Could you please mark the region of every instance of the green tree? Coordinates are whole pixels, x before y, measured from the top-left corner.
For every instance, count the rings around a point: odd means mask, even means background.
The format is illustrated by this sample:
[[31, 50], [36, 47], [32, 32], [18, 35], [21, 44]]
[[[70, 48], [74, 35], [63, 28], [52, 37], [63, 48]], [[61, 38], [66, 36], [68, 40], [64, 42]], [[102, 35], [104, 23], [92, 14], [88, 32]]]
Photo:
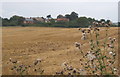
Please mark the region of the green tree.
[[79, 17], [77, 21], [80, 26], [83, 27], [89, 26], [89, 24], [90, 24], [88, 19], [85, 17], [80, 17], [80, 19]]
[[87, 18], [89, 22], [90, 26], [95, 20], [94, 18], [89, 18], [91, 17]]
[[78, 14], [74, 12], [73, 11], [70, 15], [70, 20], [76, 20], [78, 18]]
[[120, 27], [120, 22], [118, 22], [118, 27]]
[[101, 19], [100, 22], [105, 22], [105, 19]]
[[50, 19], [52, 18], [51, 15], [47, 15], [47, 18]]
[[78, 14], [74, 12], [71, 12], [70, 16], [69, 14], [64, 15], [66, 16], [65, 17], [69, 19], [70, 21], [78, 19]]
[[10, 24], [8, 19], [6, 18], [2, 18], [2, 25], [5, 26], [9, 26], [9, 24]]
[[70, 15], [68, 14], [66, 14], [65, 17], [66, 18], [70, 19]]
[[108, 20], [105, 22], [108, 23], [112, 21]]
[[57, 18], [64, 18], [64, 16], [62, 15], [58, 15]]
[[11, 17], [10, 20], [10, 25], [16, 26], [21, 25], [22, 25], [24, 20], [25, 20], [25, 18], [20, 16], [15, 15]]

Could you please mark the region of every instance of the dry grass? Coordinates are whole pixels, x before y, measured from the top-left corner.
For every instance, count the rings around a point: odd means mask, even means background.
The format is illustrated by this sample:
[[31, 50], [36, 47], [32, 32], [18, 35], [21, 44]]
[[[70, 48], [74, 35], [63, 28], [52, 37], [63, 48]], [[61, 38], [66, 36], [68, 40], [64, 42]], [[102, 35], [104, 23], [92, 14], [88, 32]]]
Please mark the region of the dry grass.
[[[9, 63], [9, 58], [11, 58], [20, 61], [20, 63], [27, 64], [25, 65], [33, 64], [33, 61], [39, 58], [43, 60], [40, 65], [41, 68], [45, 70], [44, 74], [51, 75], [51, 74], [55, 74], [55, 72], [60, 70], [62, 69], [61, 64], [66, 61], [67, 62], [71, 65], [76, 68], [80, 68], [80, 61], [81, 55], [79, 51], [75, 48], [74, 43], [75, 41], [80, 42], [82, 43], [84, 47], [82, 48], [86, 51], [88, 46], [89, 48], [89, 45], [87, 41], [85, 41], [81, 40], [81, 32], [76, 28], [54, 28], [36, 27], [3, 27], [3, 33], [2, 40], [3, 38], [2, 45], [2, 50], [3, 66], [2, 71], [4, 75], [13, 74], [15, 73], [9, 69], [13, 66]], [[109, 32], [109, 36], [117, 38], [117, 42], [118, 42], [118, 29], [117, 27], [115, 28], [110, 28]], [[99, 40], [103, 40], [105, 35], [104, 34], [104, 28], [101, 28], [101, 32], [100, 30], [101, 36]], [[35, 75], [40, 73], [33, 72], [33, 70], [30, 70], [29, 73], [30, 74]], [[116, 46], [118, 46], [118, 45], [116, 42]]]

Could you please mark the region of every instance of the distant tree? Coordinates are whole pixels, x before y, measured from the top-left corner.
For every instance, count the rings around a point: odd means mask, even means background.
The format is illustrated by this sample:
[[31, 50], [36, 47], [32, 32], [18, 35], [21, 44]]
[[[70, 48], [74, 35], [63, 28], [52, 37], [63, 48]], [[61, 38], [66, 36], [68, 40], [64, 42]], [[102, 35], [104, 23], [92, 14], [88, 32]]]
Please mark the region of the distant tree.
[[62, 15], [58, 15], [57, 18], [64, 18], [64, 16]]
[[11, 17], [10, 20], [10, 25], [17, 26], [18, 25], [22, 25], [24, 20], [25, 20], [25, 18], [21, 16], [20, 16], [15, 15]]
[[0, 17], [0, 26], [2, 26], [2, 17]]
[[105, 22], [105, 19], [101, 19], [100, 22]]
[[0, 17], [0, 20], [2, 20], [2, 17]]
[[70, 15], [70, 20], [76, 20], [78, 18], [78, 14], [74, 12], [73, 11]]
[[85, 17], [80, 17], [79, 19], [78, 17], [77, 23], [78, 21], [79, 25], [85, 27], [85, 26], [89, 26], [89, 24], [90, 24], [88, 19]]
[[6, 18], [2, 18], [2, 26], [9, 26], [9, 24], [10, 24], [8, 19]]
[[108, 20], [105, 22], [108, 23], [112, 21]]
[[9, 19], [7, 18], [3, 18], [3, 22], [4, 20], [8, 22], [9, 22]]
[[50, 21], [52, 25], [53, 24], [55, 23], [55, 19], [51, 19]]
[[50, 19], [52, 18], [51, 15], [47, 15], [47, 18]]
[[70, 16], [69, 14], [64, 15], [66, 16], [65, 17], [69, 19], [70, 21], [78, 19], [78, 14], [74, 12], [71, 12]]
[[96, 20], [94, 18], [90, 18], [89, 16], [88, 20], [90, 25]]
[[46, 18], [42, 17], [40, 18], [44, 19]]
[[65, 15], [66, 18], [70, 19], [70, 15], [68, 14]]
[[120, 22], [118, 22], [118, 27], [120, 27]]

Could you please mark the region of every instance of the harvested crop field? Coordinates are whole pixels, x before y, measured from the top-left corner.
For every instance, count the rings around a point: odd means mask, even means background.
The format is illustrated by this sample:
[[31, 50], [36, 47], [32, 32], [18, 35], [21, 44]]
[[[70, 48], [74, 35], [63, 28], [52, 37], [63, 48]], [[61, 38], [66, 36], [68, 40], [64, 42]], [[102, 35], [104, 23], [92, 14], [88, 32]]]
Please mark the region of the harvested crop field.
[[[29, 74], [34, 75], [38, 75], [41, 73], [39, 72], [34, 71], [35, 68], [39, 68], [44, 69], [44, 74], [47, 75], [55, 74], [56, 71], [58, 71], [62, 70], [62, 66], [60, 65], [64, 62], [68, 62], [70, 66], [71, 65], [76, 68], [81, 68], [80, 61], [81, 55], [78, 49], [77, 50], [74, 44], [75, 42], [79, 42], [84, 46], [82, 47], [84, 51], [88, 51], [89, 45], [89, 44], [88, 40], [84, 41], [85, 40], [81, 40], [82, 33], [76, 28], [58, 28], [40, 27], [3, 27], [2, 30], [2, 58], [3, 62], [2, 67], [2, 71], [3, 75], [8, 75], [15, 74], [15, 72], [11, 70], [12, 65], [13, 66], [9, 61], [10, 58], [14, 60], [20, 61], [19, 62], [19, 64], [32, 65], [33, 65], [33, 62], [37, 59], [41, 59], [41, 63], [38, 66], [34, 67], [30, 67], [34, 69], [31, 70], [31, 68], [28, 73]], [[116, 38], [116, 50], [118, 50], [118, 28], [116, 27], [111, 27], [108, 33], [109, 33], [109, 36], [112, 37]], [[102, 28], [100, 30], [100, 36], [99, 40], [102, 41], [104, 40], [105, 34], [105, 30], [106, 29]]]

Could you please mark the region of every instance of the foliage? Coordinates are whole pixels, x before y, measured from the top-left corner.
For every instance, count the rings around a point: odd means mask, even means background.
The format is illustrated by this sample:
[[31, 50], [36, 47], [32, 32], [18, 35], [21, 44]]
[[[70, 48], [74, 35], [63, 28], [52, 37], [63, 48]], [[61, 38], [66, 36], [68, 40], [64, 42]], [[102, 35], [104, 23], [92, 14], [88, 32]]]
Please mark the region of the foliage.
[[15, 60], [10, 58], [9, 60], [9, 64], [12, 64], [12, 67], [10, 67], [10, 70], [14, 72], [14, 75], [18, 75], [23, 76], [24, 75], [28, 75], [31, 73], [29, 71], [31, 70], [33, 72], [39, 73], [39, 75], [41, 75], [45, 72], [44, 71], [40, 66], [38, 69], [38, 65], [40, 65], [42, 60], [41, 59], [37, 59], [32, 63], [34, 64], [25, 65], [27, 64], [19, 63], [19, 61]]
[[2, 22], [3, 26], [18, 26], [23, 25], [24, 17], [18, 16], [14, 15], [16, 16], [13, 16], [9, 19], [6, 18], [2, 19]]
[[[83, 60], [81, 60], [86, 62], [83, 65], [83, 69], [88, 73], [92, 75], [107, 75], [105, 74], [113, 75], [117, 75], [118, 68], [119, 67], [115, 66], [117, 60], [116, 59], [116, 54], [117, 56], [116, 52], [115, 47], [116, 49], [115, 44], [116, 38], [113, 38], [109, 37], [108, 32], [109, 34], [109, 29], [111, 24], [105, 24], [102, 26], [105, 26], [105, 37], [103, 42], [102, 43], [99, 39], [100, 37], [100, 33], [99, 31], [101, 30], [98, 25], [101, 23], [98, 24], [98, 22], [93, 22], [93, 24], [91, 27], [90, 25], [88, 29], [78, 29], [82, 32], [82, 36], [81, 39], [84, 40], [89, 40], [90, 47], [87, 52], [87, 54], [82, 48], [82, 44], [78, 43], [75, 43], [75, 46], [79, 49], [81, 54], [82, 54], [83, 58]], [[97, 39], [95, 40], [93, 40], [93, 37]], [[101, 22], [103, 22], [102, 20]], [[110, 23], [110, 21], [108, 22]], [[85, 64], [86, 63], [88, 64]]]
[[[56, 22], [55, 19], [52, 18], [51, 15], [47, 15], [46, 17], [48, 18], [45, 20], [49, 19], [47, 20], [51, 22], [42, 22], [34, 20], [34, 24], [25, 24], [22, 22], [26, 19], [24, 17], [20, 16], [16, 16], [16, 15], [11, 17], [10, 19], [6, 18], [2, 18], [2, 25], [5, 26], [23, 26], [21, 27], [30, 26], [36, 26], [43, 27], [41, 26], [48, 27], [66, 27], [70, 28], [85, 27], [89, 27], [87, 26], [93, 24], [91, 23], [95, 21], [100, 22], [104, 22], [105, 24], [109, 24], [107, 23], [111, 21], [109, 20], [102, 19], [100, 20], [95, 20], [94, 18], [90, 18], [89, 16], [89, 18], [85, 17], [78, 17], [78, 14], [75, 12], [71, 12], [71, 14], [66, 14], [65, 16], [61, 15], [58, 15], [57, 18], [67, 18], [71, 21], [67, 22], [68, 21], [63, 22], [65, 21], [61, 22]], [[114, 25], [111, 26], [118, 26], [114, 24]], [[44, 20], [46, 19], [42, 17]]]
[[118, 22], [118, 26], [120, 27], [120, 22]]
[[80, 25], [81, 27], [82, 25], [85, 26], [90, 25], [90, 21], [85, 17], [80, 17], [80, 19], [79, 17], [77, 21]]
[[47, 15], [48, 20], [49, 19], [52, 18], [51, 15]]
[[73, 11], [70, 15], [70, 20], [76, 20], [78, 18], [78, 14], [74, 12]]
[[58, 15], [57, 18], [64, 18], [64, 16], [62, 15]]
[[109, 33], [110, 25], [112, 24], [106, 24], [108, 25], [104, 24], [103, 26], [104, 26], [105, 33], [104, 31], [105, 34], [105, 37], [102, 42], [100, 39], [101, 36], [100, 31], [103, 31], [99, 26], [101, 26], [102, 23], [97, 24], [99, 23], [97, 22], [92, 22], [94, 23], [87, 28], [79, 28], [79, 29], [82, 33], [82, 35], [81, 40], [86, 41], [89, 43], [89, 47], [86, 49], [82, 48], [85, 47], [86, 47], [83, 43], [75, 42], [75, 47], [77, 48], [81, 55], [80, 56], [80, 61], [79, 59], [80, 63], [79, 61], [81, 67], [76, 68], [71, 65], [70, 65], [66, 62], [65, 61], [62, 65], [63, 68], [62, 71], [59, 71], [55, 73], [58, 75], [79, 75], [77, 76], [86, 75], [84, 76], [88, 75], [92, 76], [94, 75], [95, 77], [99, 76], [102, 77], [106, 76], [104, 77], [117, 77], [118, 73], [118, 71], [119, 67], [117, 65], [116, 67], [117, 61], [117, 54], [118, 56], [116, 49], [117, 51], [117, 46], [115, 45], [116, 41], [116, 38], [110, 37], [109, 38]]

